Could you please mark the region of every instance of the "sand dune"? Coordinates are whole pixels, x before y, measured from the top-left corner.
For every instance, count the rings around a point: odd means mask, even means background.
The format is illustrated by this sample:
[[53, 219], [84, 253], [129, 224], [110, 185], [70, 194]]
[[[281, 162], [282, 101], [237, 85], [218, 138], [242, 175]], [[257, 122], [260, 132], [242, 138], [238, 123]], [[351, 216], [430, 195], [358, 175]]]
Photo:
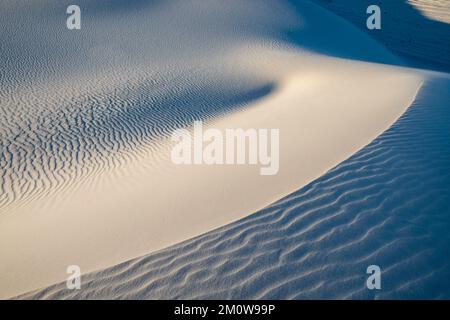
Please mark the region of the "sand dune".
[[[213, 298], [252, 299], [334, 299], [338, 298], [369, 299], [375, 298], [394, 299], [411, 299], [450, 298], [450, 265], [446, 253], [450, 244], [449, 229], [450, 199], [447, 189], [450, 184], [450, 144], [448, 137], [450, 115], [447, 102], [450, 98], [450, 79], [437, 77], [428, 81], [408, 111], [388, 130], [363, 149], [310, 184], [249, 217], [172, 247], [83, 277], [83, 290], [68, 291], [63, 283], [19, 297], [40, 299], [65, 298], [75, 299], [94, 298], [209, 299]], [[383, 271], [383, 290], [370, 292], [365, 286], [365, 269], [372, 264], [380, 265]]]
[[422, 68], [429, 68], [441, 71], [442, 70], [450, 71], [450, 46], [448, 45], [450, 37], [450, 1], [444, 0], [380, 0], [376, 2], [382, 12], [382, 29], [374, 31], [366, 29], [366, 8], [375, 2], [368, 0], [353, 1], [349, 0], [312, 0], [316, 3], [346, 19], [394, 52], [407, 60], [409, 65], [413, 65]]
[[420, 11], [424, 15], [430, 19], [446, 23], [450, 23], [450, 3], [445, 0], [438, 0], [430, 2], [429, 0], [409, 0], [408, 2]]
[[[76, 293], [63, 291], [62, 284], [25, 297], [269, 297], [300, 296], [321, 288], [315, 279], [278, 294], [274, 276], [266, 277], [276, 265], [290, 274], [290, 266], [282, 263], [284, 241], [297, 242], [285, 246], [286, 256], [301, 243], [329, 250], [319, 239], [332, 235], [335, 229], [324, 222], [337, 216], [334, 199], [310, 204], [323, 215], [289, 214], [305, 204], [296, 197], [274, 202], [300, 188], [294, 195], [309, 189], [337, 170], [322, 175], [369, 143], [396, 121], [413, 101], [420, 86], [430, 76], [420, 71], [398, 67], [403, 62], [348, 22], [307, 1], [240, 1], [151, 1], [112, 2], [106, 7], [99, 1], [79, 1], [86, 11], [81, 32], [74, 33], [61, 27], [60, 11], [65, 12], [66, 2], [38, 1], [15, 6], [12, 1], [2, 2], [2, 25], [7, 31], [1, 40], [9, 50], [0, 51], [1, 77], [0, 178], [0, 297], [11, 297], [65, 280], [67, 265], [79, 264], [84, 273], [105, 269], [88, 275], [90, 286]], [[199, 118], [215, 128], [279, 128], [281, 133], [281, 161], [279, 175], [267, 177], [260, 176], [256, 167], [175, 166], [170, 160], [170, 134], [175, 128], [189, 127]], [[355, 219], [356, 230], [342, 227], [349, 235], [340, 242], [335, 239], [336, 263], [344, 258], [340, 246], [359, 239], [352, 234], [364, 228], [364, 221], [353, 211], [339, 218]], [[107, 269], [122, 262], [159, 250], [237, 220], [262, 209], [260, 213], [174, 247]], [[311, 264], [311, 275], [327, 267], [323, 259], [307, 261], [296, 256], [293, 265]], [[254, 262], [259, 262], [261, 278], [244, 268]], [[211, 282], [201, 280], [214, 275], [217, 292], [206, 291]], [[248, 292], [234, 285], [226, 288], [220, 283], [249, 283]], [[18, 17], [23, 15], [28, 9], [22, 28], [13, 30]], [[334, 181], [329, 188], [345, 186], [351, 171], [342, 182]], [[286, 290], [291, 282], [286, 279], [277, 283]], [[321, 189], [311, 194], [325, 192], [324, 197], [338, 193]], [[215, 262], [217, 269], [204, 269], [206, 264]], [[262, 228], [268, 233], [247, 231], [247, 224], [251, 230]], [[295, 238], [275, 236], [286, 231]], [[346, 296], [345, 291], [336, 289], [336, 296]], [[277, 207], [293, 198], [295, 203]], [[181, 293], [180, 284], [188, 291]], [[220, 270], [224, 277], [215, 277]], [[445, 82], [442, 97], [445, 102]]]

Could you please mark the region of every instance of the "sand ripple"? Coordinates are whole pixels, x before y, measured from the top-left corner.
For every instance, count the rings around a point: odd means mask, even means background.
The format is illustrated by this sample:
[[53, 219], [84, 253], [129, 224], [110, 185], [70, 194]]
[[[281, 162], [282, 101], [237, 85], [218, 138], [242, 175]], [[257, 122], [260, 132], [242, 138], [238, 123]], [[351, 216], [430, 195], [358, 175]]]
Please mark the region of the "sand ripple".
[[[448, 257], [450, 245], [450, 193], [450, 141], [447, 136], [450, 131], [450, 80], [436, 79], [427, 82], [411, 107], [394, 125], [370, 144], [314, 182], [249, 217], [166, 249], [84, 276], [81, 290], [67, 291], [64, 282], [20, 297], [45, 299], [54, 298], [151, 298], [177, 299], [230, 298], [298, 299], [321, 298], [367, 298], [450, 298], [450, 261]], [[372, 264], [380, 265], [382, 272], [382, 290], [372, 291], [366, 289], [366, 267]]]
[[[414, 63], [421, 67], [425, 64], [430, 68], [441, 71], [443, 67], [450, 71], [450, 47], [447, 42], [450, 37], [450, 2], [446, 0], [379, 0], [375, 2], [370, 0], [351, 1], [351, 5], [346, 1], [312, 0], [316, 3], [348, 20], [365, 32], [377, 39], [392, 51], [399, 54], [403, 57], [410, 57], [409, 62]], [[382, 30], [372, 31], [366, 28], [366, 20], [368, 15], [364, 14], [368, 6], [374, 4], [379, 5], [382, 12]]]
[[0, 119], [0, 210], [6, 210], [10, 204], [20, 205], [48, 194], [57, 192], [74, 183], [106, 171], [113, 172], [118, 166], [125, 165], [144, 152], [152, 155], [159, 146], [159, 139], [167, 136], [177, 127], [190, 126], [195, 119], [209, 119], [237, 108], [247, 101], [263, 96], [271, 90], [270, 85], [258, 87], [224, 88], [222, 84], [195, 80], [205, 70], [189, 70], [172, 77], [169, 72], [163, 76], [148, 74], [133, 78], [119, 86], [109, 74], [107, 78], [97, 78], [94, 84], [79, 88], [69, 91], [67, 85], [47, 87], [35, 86], [18, 94], [0, 91], [3, 115]]

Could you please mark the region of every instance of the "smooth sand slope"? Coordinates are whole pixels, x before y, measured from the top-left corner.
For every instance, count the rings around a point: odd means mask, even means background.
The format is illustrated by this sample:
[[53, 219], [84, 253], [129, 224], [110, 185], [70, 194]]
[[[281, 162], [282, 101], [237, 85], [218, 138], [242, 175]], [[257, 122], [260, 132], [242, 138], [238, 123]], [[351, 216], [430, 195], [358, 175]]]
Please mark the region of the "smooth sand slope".
[[[81, 299], [85, 298], [148, 299], [258, 299], [446, 299], [450, 299], [450, 261], [448, 257], [450, 218], [450, 141], [447, 136], [450, 129], [450, 78], [430, 77], [412, 105], [396, 123], [371, 143], [312, 183], [252, 215], [239, 221], [177, 245], [82, 277], [83, 287], [78, 291], [67, 290], [64, 283], [22, 296], [27, 299]], [[382, 272], [382, 290], [369, 291], [366, 287], [366, 267], [373, 264], [380, 265]]]
[[[370, 0], [360, 0], [356, 1], [350, 0], [311, 0], [315, 3], [346, 19], [394, 52], [407, 60], [409, 64], [422, 68], [430, 68], [440, 71], [445, 70], [450, 73], [450, 48], [449, 44], [450, 34], [450, 0], [379, 0], [375, 2]], [[371, 4], [378, 4], [382, 13], [382, 29], [374, 31], [365, 28], [367, 16], [366, 9]]]
[[[0, 135], [1, 148], [0, 231], [0, 297], [9, 297], [65, 280], [67, 265], [78, 264], [84, 273], [105, 268], [168, 246], [249, 215], [314, 180], [370, 142], [393, 123], [412, 102], [425, 76], [417, 71], [395, 67], [400, 61], [365, 34], [340, 18], [307, 1], [257, 1], [233, 1], [150, 1], [111, 2], [106, 8], [100, 1], [80, 1], [85, 13], [82, 30], [78, 33], [66, 30], [61, 14], [68, 3], [62, 1], [2, 2], [2, 43], [6, 49], [0, 51], [2, 65]], [[260, 176], [258, 166], [175, 166], [169, 159], [171, 147], [169, 133], [176, 128], [189, 127], [196, 118], [216, 128], [280, 128], [280, 170], [277, 176]], [[24, 22], [17, 28], [18, 16]]]

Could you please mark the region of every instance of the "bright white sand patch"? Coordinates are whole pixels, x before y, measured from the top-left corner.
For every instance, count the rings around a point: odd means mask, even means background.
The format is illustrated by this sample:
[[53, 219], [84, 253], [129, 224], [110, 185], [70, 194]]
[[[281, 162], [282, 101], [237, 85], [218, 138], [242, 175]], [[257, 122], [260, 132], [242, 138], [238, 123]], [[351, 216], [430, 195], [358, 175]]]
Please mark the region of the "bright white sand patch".
[[[0, 217], [0, 297], [8, 297], [64, 280], [67, 265], [77, 264], [86, 272], [110, 266], [200, 234], [250, 214], [311, 181], [367, 144], [397, 119], [411, 103], [423, 79], [417, 72], [390, 66], [325, 57], [314, 52], [334, 54], [344, 51], [361, 61], [377, 52], [385, 63], [396, 63], [395, 59], [370, 39], [341, 20], [304, 1], [299, 6], [303, 15], [297, 18], [290, 7], [268, 1], [254, 9], [254, 2], [239, 1], [227, 4], [225, 12], [217, 3], [200, 4], [183, 1], [183, 6], [165, 4], [131, 13], [134, 18], [165, 23], [164, 28], [153, 24], [148, 42], [139, 43], [139, 52], [152, 52], [148, 57], [113, 61], [103, 71], [99, 63], [97, 72], [77, 74], [73, 72], [60, 87], [50, 80], [28, 90], [9, 83], [12, 88], [1, 93], [6, 99], [4, 126], [5, 153], [13, 159], [2, 171], [3, 180], [11, 184], [1, 190], [5, 206]], [[193, 118], [201, 118], [214, 128], [280, 128], [280, 170], [277, 176], [260, 176], [257, 166], [174, 166], [170, 160], [171, 145], [166, 135], [175, 127], [190, 125]], [[296, 42], [285, 44], [282, 30], [297, 27]], [[342, 42], [327, 42], [331, 30], [345, 30]], [[55, 116], [43, 131], [39, 115]], [[95, 24], [110, 26], [108, 17], [100, 15]], [[186, 29], [186, 39], [178, 33], [195, 20], [195, 30]], [[117, 43], [125, 52], [129, 39], [120, 38]], [[24, 184], [31, 171], [36, 185]], [[18, 141], [13, 134], [26, 132], [26, 139]], [[171, 29], [164, 17], [178, 22]], [[106, 51], [94, 50], [95, 61]], [[242, 88], [251, 98], [239, 99]], [[61, 146], [57, 155], [51, 153], [55, 145]], [[27, 106], [33, 106], [33, 113], [27, 114]], [[17, 130], [14, 120], [22, 126]], [[31, 197], [26, 194], [38, 189]]]

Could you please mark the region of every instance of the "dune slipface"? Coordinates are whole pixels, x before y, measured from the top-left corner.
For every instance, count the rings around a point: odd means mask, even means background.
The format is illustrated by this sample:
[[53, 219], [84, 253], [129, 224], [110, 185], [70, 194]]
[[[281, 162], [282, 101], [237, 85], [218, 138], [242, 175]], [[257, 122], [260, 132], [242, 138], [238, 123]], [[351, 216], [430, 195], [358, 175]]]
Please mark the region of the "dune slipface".
[[[446, 126], [431, 123], [447, 120], [448, 79], [444, 76], [401, 67], [403, 62], [355, 26], [308, 1], [190, 1], [89, 1], [78, 1], [83, 13], [83, 27], [75, 32], [65, 29], [65, 1], [5, 1], [1, 5], [2, 49], [0, 53], [1, 78], [0, 153], [0, 297], [7, 298], [33, 291], [22, 298], [255, 298], [362, 297], [448, 297], [448, 291], [437, 282], [448, 274], [448, 262], [442, 255], [449, 242], [443, 231], [448, 225], [448, 197], [437, 193], [448, 185]], [[276, 128], [280, 130], [280, 170], [275, 176], [261, 176], [255, 166], [177, 166], [169, 159], [172, 146], [170, 135], [177, 128], [192, 130], [193, 120], [201, 120], [210, 128]], [[362, 289], [364, 273], [353, 273], [375, 258], [387, 271], [393, 286], [378, 296], [368, 296]], [[66, 267], [79, 264], [84, 275], [82, 291], [65, 291]], [[436, 212], [436, 223], [429, 225], [429, 210]], [[412, 108], [397, 121], [414, 100]]]
[[[27, 299], [86, 299], [225, 299], [373, 299], [450, 299], [450, 265], [447, 255], [449, 245], [450, 210], [448, 189], [450, 185], [450, 143], [448, 139], [450, 114], [448, 106], [450, 99], [450, 78], [432, 77], [423, 87], [413, 104], [401, 118], [371, 143], [315, 181], [247, 218], [171, 247], [83, 277], [84, 287], [81, 291], [68, 291], [63, 283], [19, 297]], [[366, 268], [373, 263], [383, 268], [383, 291], [371, 292], [365, 288]]]
[[412, 65], [440, 70], [450, 71], [450, 46], [448, 45], [450, 36], [450, 2], [446, 0], [404, 0], [400, 1], [380, 0], [376, 2], [382, 10], [382, 29], [374, 32], [365, 28], [367, 15], [361, 14], [365, 12], [367, 7], [376, 3], [369, 0], [362, 0], [358, 1], [346, 0], [331, 1], [325, 0], [312, 0], [316, 3], [348, 20], [358, 27], [378, 40], [389, 49], [400, 55]]

